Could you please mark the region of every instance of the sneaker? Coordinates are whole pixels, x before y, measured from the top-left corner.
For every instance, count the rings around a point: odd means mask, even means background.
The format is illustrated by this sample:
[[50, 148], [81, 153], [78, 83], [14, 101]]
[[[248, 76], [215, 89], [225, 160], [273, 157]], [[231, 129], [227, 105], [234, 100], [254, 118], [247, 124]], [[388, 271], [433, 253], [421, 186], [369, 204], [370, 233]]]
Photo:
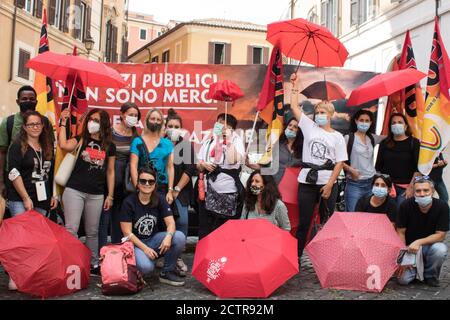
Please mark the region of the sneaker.
[[8, 288], [10, 291], [14, 291], [18, 290], [18, 289], [15, 283], [12, 279], [13, 278], [9, 278]]
[[185, 272], [185, 274], [188, 270], [188, 267], [187, 266], [182, 259], [183, 258], [178, 258], [177, 261], [176, 265], [179, 270]]
[[93, 276], [101, 276], [101, 273], [100, 268], [97, 264], [96, 266], [92, 266], [90, 270], [90, 275]]
[[156, 267], [161, 269], [162, 268], [164, 267], [164, 258], [159, 258], [156, 262]]
[[425, 280], [426, 284], [432, 287], [440, 287], [440, 285], [439, 280], [433, 277], [431, 278], [426, 278]]
[[172, 272], [165, 272], [167, 273], [161, 272], [159, 276], [159, 280], [162, 284], [163, 283], [174, 286], [184, 286], [185, 282], [185, 281], [182, 280]]
[[187, 276], [187, 272], [186, 272], [182, 270], [177, 266], [176, 267], [174, 271], [177, 276], [181, 277], [185, 277]]

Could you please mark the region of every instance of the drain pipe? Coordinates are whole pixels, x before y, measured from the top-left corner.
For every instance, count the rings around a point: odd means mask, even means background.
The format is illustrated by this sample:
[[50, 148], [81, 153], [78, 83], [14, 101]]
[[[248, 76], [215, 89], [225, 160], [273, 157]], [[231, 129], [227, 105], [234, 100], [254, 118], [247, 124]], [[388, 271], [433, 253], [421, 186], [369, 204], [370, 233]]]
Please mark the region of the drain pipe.
[[16, 30], [17, 10], [17, 3], [18, 2], [14, 1], [14, 5], [13, 22], [12, 30], [11, 47], [10, 67], [9, 81], [10, 83], [13, 79], [13, 74], [14, 72], [13, 67], [14, 57], [15, 37]]

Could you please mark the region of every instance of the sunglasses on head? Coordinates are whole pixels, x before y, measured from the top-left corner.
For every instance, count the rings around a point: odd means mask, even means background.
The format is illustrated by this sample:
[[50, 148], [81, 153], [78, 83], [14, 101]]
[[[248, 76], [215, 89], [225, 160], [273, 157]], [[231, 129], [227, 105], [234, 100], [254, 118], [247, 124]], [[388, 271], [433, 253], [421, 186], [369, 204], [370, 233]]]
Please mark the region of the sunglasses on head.
[[414, 183], [419, 183], [423, 182], [432, 181], [432, 180], [429, 176], [425, 175], [427, 176], [416, 176], [414, 179]]
[[139, 184], [143, 185], [147, 185], [152, 186], [156, 184], [156, 181], [153, 179], [144, 179], [140, 178], [139, 180]]
[[382, 177], [388, 179], [390, 179], [390, 175], [387, 174], [377, 173], [373, 176], [375, 176], [375, 178], [379, 178]]

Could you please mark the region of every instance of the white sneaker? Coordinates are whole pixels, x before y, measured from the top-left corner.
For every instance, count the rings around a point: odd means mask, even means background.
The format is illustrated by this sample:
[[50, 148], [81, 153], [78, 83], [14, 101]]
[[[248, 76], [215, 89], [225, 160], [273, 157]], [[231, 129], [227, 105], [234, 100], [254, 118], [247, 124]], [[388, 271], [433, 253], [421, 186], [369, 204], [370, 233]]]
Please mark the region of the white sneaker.
[[15, 283], [12, 279], [13, 278], [9, 278], [8, 289], [11, 291], [16, 291], [18, 289]]
[[178, 258], [176, 263], [179, 270], [184, 271], [182, 272], [186, 272], [188, 271], [188, 267], [187, 266], [182, 259], [183, 258]]

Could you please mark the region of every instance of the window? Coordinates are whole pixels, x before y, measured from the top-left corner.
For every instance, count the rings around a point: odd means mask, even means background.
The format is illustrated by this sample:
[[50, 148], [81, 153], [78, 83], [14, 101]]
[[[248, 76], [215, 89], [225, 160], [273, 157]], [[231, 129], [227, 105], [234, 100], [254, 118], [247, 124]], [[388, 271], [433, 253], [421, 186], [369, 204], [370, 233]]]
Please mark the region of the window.
[[14, 80], [23, 84], [28, 84], [32, 85], [33, 71], [26, 67], [26, 63], [35, 55], [35, 48], [29, 45], [18, 40], [16, 40], [14, 51], [13, 67], [14, 73]]
[[[218, 42], [209, 42], [208, 57], [208, 64], [230, 64], [231, 62], [231, 44], [229, 43], [222, 42], [216, 41]], [[251, 60], [248, 60], [249, 65], [251, 62]], [[251, 54], [250, 52], [249, 55]]]
[[117, 58], [118, 56], [117, 51], [118, 33], [118, 29], [117, 27], [113, 25], [111, 20], [108, 20], [107, 24], [106, 25], [106, 40], [105, 61], [108, 62], [117, 62]]
[[151, 58], [151, 63], [158, 63], [159, 61], [159, 56], [155, 56]]
[[163, 52], [162, 57], [162, 63], [166, 63], [166, 62], [168, 63], [170, 59], [170, 54], [169, 50], [167, 50]]
[[31, 53], [21, 48], [20, 47], [19, 52], [18, 70], [17, 74], [19, 77], [24, 79], [29, 80], [30, 76], [30, 70], [25, 66], [28, 61], [29, 61], [31, 57]]
[[75, 25], [76, 31], [75, 35], [78, 40], [83, 41], [84, 39], [85, 34], [84, 33], [86, 20], [85, 22], [86, 14], [86, 7], [87, 7], [85, 3], [81, 2], [80, 6], [80, 10], [79, 13], [76, 13], [76, 21]]
[[145, 29], [140, 29], [140, 40], [145, 40], [143, 41], [147, 40], [147, 30]]
[[253, 47], [253, 56], [252, 63], [255, 64], [262, 64], [263, 62], [263, 48], [259, 47]]
[[223, 43], [215, 43], [214, 46], [214, 57], [213, 64], [225, 64], [225, 44]]
[[371, 17], [375, 16], [377, 7], [377, 0], [351, 0], [351, 26], [359, 25], [367, 21]]
[[24, 10], [25, 10], [31, 14], [33, 14], [33, 10], [34, 0], [25, 0], [25, 5]]
[[317, 17], [316, 10], [316, 6], [315, 6], [313, 7], [312, 7], [308, 13], [308, 21], [313, 22], [311, 23], [316, 23], [317, 25]]
[[49, 0], [48, 3], [48, 14], [49, 12], [48, 19], [48, 23], [58, 28], [60, 27], [60, 23], [62, 11], [62, 4], [63, 0]]
[[329, 31], [336, 35], [338, 31], [337, 28], [337, 22], [338, 14], [337, 16], [338, 6], [338, 1], [336, 0], [323, 0], [321, 4], [321, 25], [326, 27]]

